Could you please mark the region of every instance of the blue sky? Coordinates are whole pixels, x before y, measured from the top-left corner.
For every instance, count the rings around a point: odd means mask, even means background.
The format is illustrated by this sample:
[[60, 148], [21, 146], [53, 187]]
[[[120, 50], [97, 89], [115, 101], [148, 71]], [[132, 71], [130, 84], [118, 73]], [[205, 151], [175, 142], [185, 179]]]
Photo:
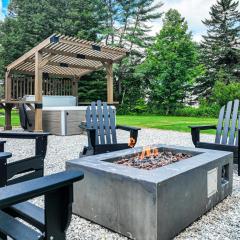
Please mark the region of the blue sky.
[[[201, 20], [202, 20], [209, 17], [209, 13], [210, 7], [218, 0], [155, 0], [155, 3], [163, 2], [164, 4], [161, 10], [165, 12], [171, 8], [177, 9], [186, 19], [189, 25], [189, 28], [193, 33], [194, 40], [199, 41], [201, 40], [201, 35], [205, 33], [206, 31], [205, 27], [202, 23]], [[6, 10], [9, 0], [0, 0], [0, 19], [3, 18], [6, 13]], [[151, 23], [152, 31], [151, 35], [157, 33], [161, 29], [162, 23], [161, 21], [156, 21], [153, 23]], [[240, 9], [240, 4], [239, 6], [239, 11]]]
[[0, 18], [3, 18], [4, 15], [6, 15], [7, 9], [8, 4], [9, 0], [0, 0], [1, 1], [0, 4]]

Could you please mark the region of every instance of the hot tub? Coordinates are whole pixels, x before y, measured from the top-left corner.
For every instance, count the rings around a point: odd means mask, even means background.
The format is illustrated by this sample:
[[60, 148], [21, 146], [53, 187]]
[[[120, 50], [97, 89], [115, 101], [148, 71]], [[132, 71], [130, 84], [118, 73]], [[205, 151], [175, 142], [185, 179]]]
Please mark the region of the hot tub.
[[83, 120], [84, 122], [85, 118], [86, 106], [69, 106], [65, 107], [43, 107], [43, 130], [52, 134], [57, 135], [63, 135], [61, 136], [71, 135], [82, 134], [82, 130], [79, 127], [79, 126]]
[[[51, 134], [64, 136], [68, 135], [72, 135], [81, 134], [82, 130], [78, 127], [85, 118], [86, 106], [77, 106], [77, 101], [76, 97], [72, 96], [43, 96], [43, 131], [50, 132]], [[30, 120], [30, 122], [35, 122], [34, 116], [34, 112], [29, 108], [27, 108], [27, 112]], [[24, 100], [30, 101], [34, 101], [34, 96], [25, 96]]]

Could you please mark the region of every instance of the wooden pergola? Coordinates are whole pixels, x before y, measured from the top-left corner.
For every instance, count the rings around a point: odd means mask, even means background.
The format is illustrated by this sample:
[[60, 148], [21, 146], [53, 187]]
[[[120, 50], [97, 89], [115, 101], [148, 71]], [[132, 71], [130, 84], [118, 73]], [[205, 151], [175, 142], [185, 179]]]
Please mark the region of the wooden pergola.
[[[11, 114], [12, 106], [20, 103], [35, 104], [35, 131], [42, 131], [42, 108], [43, 74], [48, 74], [48, 76], [53, 76], [63, 78], [71, 78], [73, 82], [75, 96], [78, 92], [78, 82], [82, 76], [102, 68], [106, 68], [107, 82], [107, 100], [109, 104], [113, 103], [113, 64], [126, 56], [128, 53], [127, 49], [108, 46], [105, 46], [104, 44], [87, 41], [76, 38], [58, 34], [53, 34], [45, 40], [19, 58], [7, 66], [5, 78], [5, 98], [0, 102], [5, 109], [5, 129], [11, 129]], [[35, 101], [29, 102], [24, 101], [21, 99], [14, 99], [12, 95], [12, 74], [16, 72], [22, 74], [34, 75], [34, 89]]]

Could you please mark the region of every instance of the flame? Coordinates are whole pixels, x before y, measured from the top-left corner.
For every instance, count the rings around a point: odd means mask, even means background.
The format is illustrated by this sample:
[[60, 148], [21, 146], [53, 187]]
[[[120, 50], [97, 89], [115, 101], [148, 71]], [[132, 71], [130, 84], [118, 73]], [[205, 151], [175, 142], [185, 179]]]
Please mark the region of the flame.
[[128, 146], [132, 148], [135, 146], [136, 142], [136, 140], [132, 137], [130, 138], [129, 139]]
[[153, 156], [156, 157], [158, 156], [159, 152], [157, 148], [154, 148], [153, 151]]
[[159, 152], [157, 148], [150, 149], [152, 148], [149, 146], [147, 146], [147, 148], [146, 146], [138, 156], [138, 159], [141, 160], [143, 160], [146, 156], [146, 158], [150, 158], [151, 156], [156, 157], [158, 156]]
[[151, 155], [151, 150], [150, 146], [149, 146], [145, 148], [145, 156], [149, 158]]
[[145, 156], [145, 150], [142, 150], [141, 154], [139, 156], [139, 160], [143, 160]]

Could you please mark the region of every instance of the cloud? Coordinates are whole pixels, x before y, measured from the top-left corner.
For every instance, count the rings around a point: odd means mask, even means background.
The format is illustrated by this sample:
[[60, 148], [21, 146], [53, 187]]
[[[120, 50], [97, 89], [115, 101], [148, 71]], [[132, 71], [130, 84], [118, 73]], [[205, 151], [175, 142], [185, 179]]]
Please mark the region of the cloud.
[[[172, 8], [178, 10], [181, 14], [185, 18], [189, 25], [189, 30], [191, 30], [192, 31], [194, 40], [199, 41], [202, 39], [201, 35], [205, 33], [206, 29], [202, 21], [203, 20], [207, 18], [209, 18], [209, 14], [210, 8], [212, 5], [216, 3], [216, 0], [155, 0], [155, 3], [163, 2], [164, 4], [161, 10], [165, 12]], [[162, 26], [162, 22], [160, 21], [155, 21], [152, 25], [152, 34], [155, 34], [160, 31], [160, 30]]]

